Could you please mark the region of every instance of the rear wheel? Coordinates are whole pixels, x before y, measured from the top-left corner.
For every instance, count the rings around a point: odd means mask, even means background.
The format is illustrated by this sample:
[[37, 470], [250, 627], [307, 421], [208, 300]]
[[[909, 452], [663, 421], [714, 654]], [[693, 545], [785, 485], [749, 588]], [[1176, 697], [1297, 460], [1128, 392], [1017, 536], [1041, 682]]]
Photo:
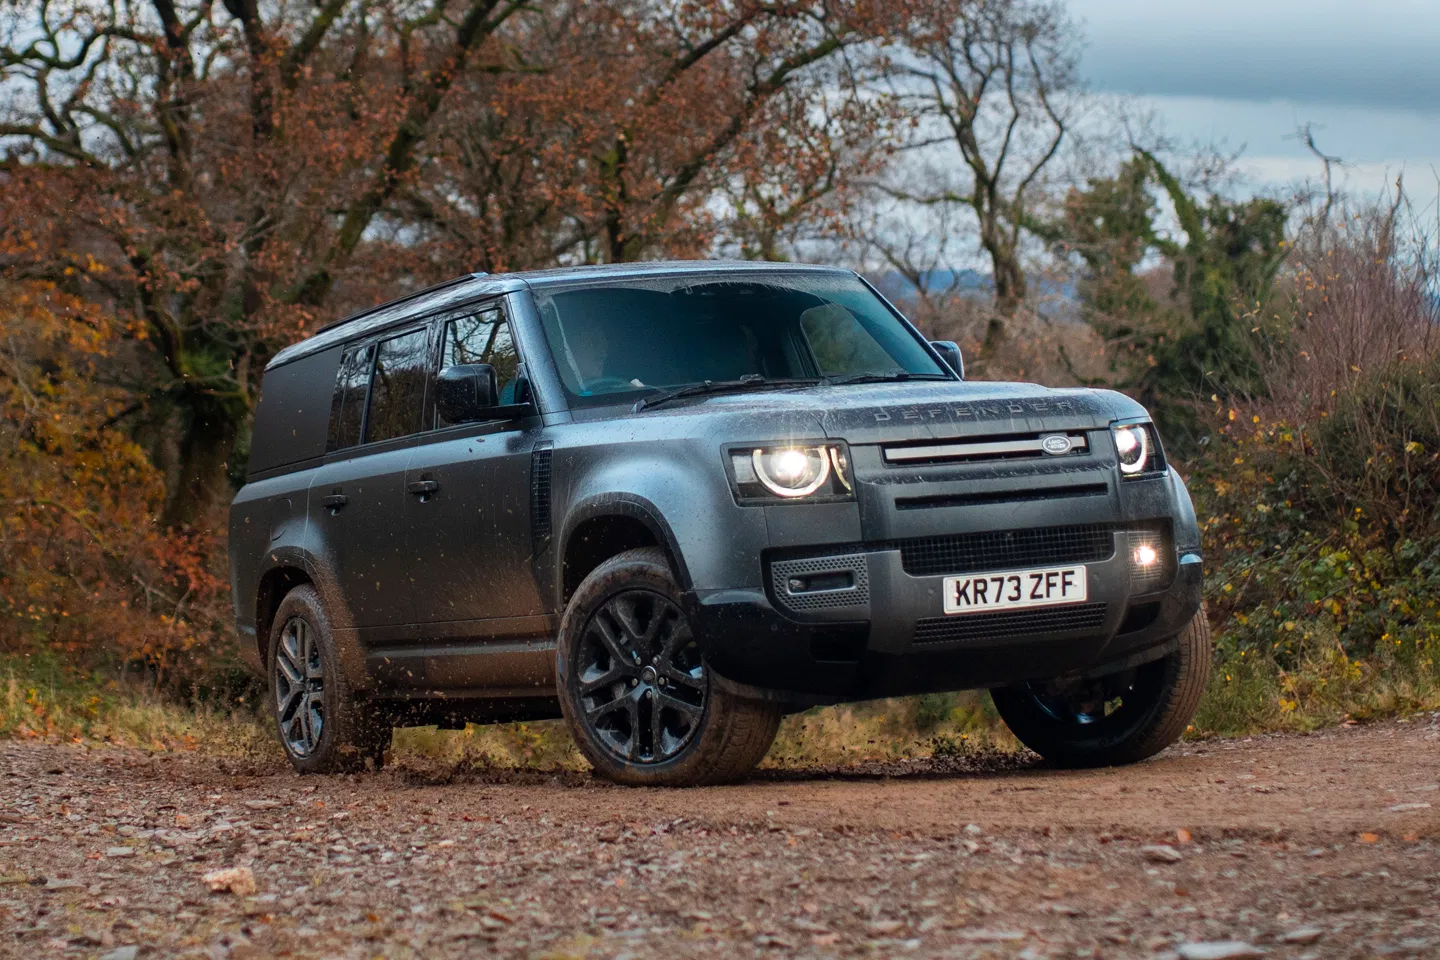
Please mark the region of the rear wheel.
[[281, 745], [292, 765], [300, 773], [328, 773], [360, 770], [368, 763], [378, 768], [391, 739], [390, 719], [368, 703], [357, 700], [350, 690], [339, 667], [338, 651], [323, 604], [313, 586], [301, 585], [286, 595], [279, 608], [271, 630], [269, 675], [271, 708]]
[[699, 650], [681, 605], [680, 590], [661, 550], [650, 548], [625, 552], [604, 563], [585, 578], [570, 601], [563, 616], [557, 651], [557, 690], [563, 713], [579, 748], [600, 776], [627, 785], [685, 786], [740, 780], [761, 760], [775, 738], [781, 714], [779, 705], [738, 697], [716, 684]]
[[1209, 625], [1202, 609], [1179, 635], [1179, 649], [1159, 660], [1109, 675], [1081, 680], [1035, 682], [990, 691], [997, 709], [1009, 728], [1022, 743], [1052, 763], [1066, 767], [1097, 767], [1136, 763], [1158, 753], [1181, 737], [1198, 708], [1208, 679], [1212, 660], [1212, 645]]

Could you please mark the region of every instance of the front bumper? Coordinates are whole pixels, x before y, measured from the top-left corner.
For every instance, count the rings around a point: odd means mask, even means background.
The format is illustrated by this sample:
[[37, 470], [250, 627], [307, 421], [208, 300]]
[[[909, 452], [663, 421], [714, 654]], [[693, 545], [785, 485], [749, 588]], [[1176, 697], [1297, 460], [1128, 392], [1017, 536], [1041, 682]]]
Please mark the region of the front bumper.
[[[700, 591], [689, 597], [693, 625], [712, 668], [732, 682], [813, 701], [847, 700], [996, 686], [1075, 673], [1103, 672], [1163, 656], [1200, 606], [1202, 581], [1199, 552], [1177, 551], [1169, 524], [1065, 526], [1049, 539], [1031, 544], [989, 541], [992, 550], [948, 551], [956, 538], [781, 552], [765, 558], [766, 588]], [[942, 594], [945, 576], [1059, 565], [1082, 561], [1087, 569], [1088, 595], [1086, 603], [947, 617]], [[1159, 546], [1163, 570], [1140, 571], [1130, 560], [1140, 538]]]

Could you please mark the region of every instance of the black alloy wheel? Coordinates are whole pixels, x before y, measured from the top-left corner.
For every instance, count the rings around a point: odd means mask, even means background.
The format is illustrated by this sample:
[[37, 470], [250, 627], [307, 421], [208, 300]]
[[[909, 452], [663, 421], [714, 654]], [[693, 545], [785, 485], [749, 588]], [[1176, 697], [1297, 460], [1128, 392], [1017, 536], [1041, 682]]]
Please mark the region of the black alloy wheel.
[[326, 606], [313, 585], [302, 584], [289, 591], [280, 603], [269, 634], [268, 659], [271, 710], [279, 740], [291, 765], [300, 773], [350, 772], [381, 765], [391, 740], [391, 716], [378, 704], [354, 695], [347, 681]]
[[1097, 731], [1103, 726], [1118, 726], [1125, 723], [1129, 716], [1153, 701], [1161, 672], [1153, 662], [1142, 667], [1103, 677], [1064, 683], [1052, 681], [1026, 683], [1023, 688], [1038, 709], [1063, 725]]
[[648, 590], [631, 589], [612, 596], [589, 619], [579, 645], [576, 669], [584, 721], [594, 735], [616, 758], [631, 763], [654, 764], [677, 756], [693, 738], [703, 719], [708, 705], [709, 683], [703, 662], [680, 609], [664, 596]]
[[1025, 683], [991, 690], [992, 699], [1004, 722], [1022, 743], [1056, 765], [1067, 767], [1093, 767], [1130, 764], [1155, 755], [1181, 737], [1197, 711], [1209, 676], [1213, 651], [1209, 626], [1202, 608], [1174, 639], [1173, 651], [1151, 662], [1097, 677]]
[[320, 745], [324, 732], [325, 715], [324, 698], [325, 679], [322, 658], [315, 632], [302, 616], [292, 616], [283, 625], [276, 648], [274, 693], [277, 724], [289, 753], [300, 760], [310, 757]]
[[598, 776], [620, 784], [670, 787], [725, 783], [744, 778], [765, 755], [777, 734], [783, 705], [748, 695], [710, 669], [686, 611], [685, 595], [662, 548], [632, 549], [608, 559], [586, 575], [569, 598], [561, 620], [556, 651], [556, 690], [564, 716], [578, 747]]

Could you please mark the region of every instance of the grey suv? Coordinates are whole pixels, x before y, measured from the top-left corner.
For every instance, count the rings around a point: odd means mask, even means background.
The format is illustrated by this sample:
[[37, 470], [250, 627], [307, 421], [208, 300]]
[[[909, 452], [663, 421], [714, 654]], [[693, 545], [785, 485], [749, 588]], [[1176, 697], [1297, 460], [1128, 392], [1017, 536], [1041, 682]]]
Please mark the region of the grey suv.
[[1016, 737], [1054, 763], [1077, 766], [1129, 763], [1153, 755], [1181, 735], [1198, 704], [1212, 657], [1201, 601], [1201, 544], [1191, 502], [1142, 406], [1115, 392], [965, 380], [955, 344], [929, 342], [853, 271], [796, 265], [698, 262], [608, 266], [461, 278], [343, 320], [282, 351], [267, 365], [245, 484], [232, 505], [229, 549], [241, 649], [268, 681], [279, 737], [296, 769], [322, 773], [380, 761], [394, 724], [483, 722], [561, 716], [598, 774], [626, 784], [709, 784], [743, 777], [767, 752], [783, 714], [816, 704], [985, 687]]

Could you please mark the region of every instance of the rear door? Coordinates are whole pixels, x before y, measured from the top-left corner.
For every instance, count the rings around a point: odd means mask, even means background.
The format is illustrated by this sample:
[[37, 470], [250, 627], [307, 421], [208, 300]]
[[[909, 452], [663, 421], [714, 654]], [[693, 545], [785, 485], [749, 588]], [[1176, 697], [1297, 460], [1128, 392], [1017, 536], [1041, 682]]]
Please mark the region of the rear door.
[[[532, 452], [539, 437], [540, 418], [450, 425], [431, 411], [431, 431], [413, 451], [407, 472], [404, 516], [410, 544], [410, 567], [416, 583], [416, 615], [422, 634], [433, 636], [493, 635], [512, 636], [544, 630], [543, 621], [531, 621], [543, 612], [533, 572], [530, 480]], [[521, 370], [520, 358], [505, 315], [498, 303], [443, 321], [436, 356], [437, 371], [456, 364], [489, 363], [496, 368], [501, 403], [514, 403]]]
[[354, 627], [381, 637], [403, 632], [415, 619], [410, 576], [406, 567], [405, 470], [425, 409], [431, 347], [429, 327], [421, 326], [350, 346], [341, 362], [331, 419], [331, 460], [316, 471], [309, 490], [309, 522], [322, 551], [321, 569], [336, 628]]

